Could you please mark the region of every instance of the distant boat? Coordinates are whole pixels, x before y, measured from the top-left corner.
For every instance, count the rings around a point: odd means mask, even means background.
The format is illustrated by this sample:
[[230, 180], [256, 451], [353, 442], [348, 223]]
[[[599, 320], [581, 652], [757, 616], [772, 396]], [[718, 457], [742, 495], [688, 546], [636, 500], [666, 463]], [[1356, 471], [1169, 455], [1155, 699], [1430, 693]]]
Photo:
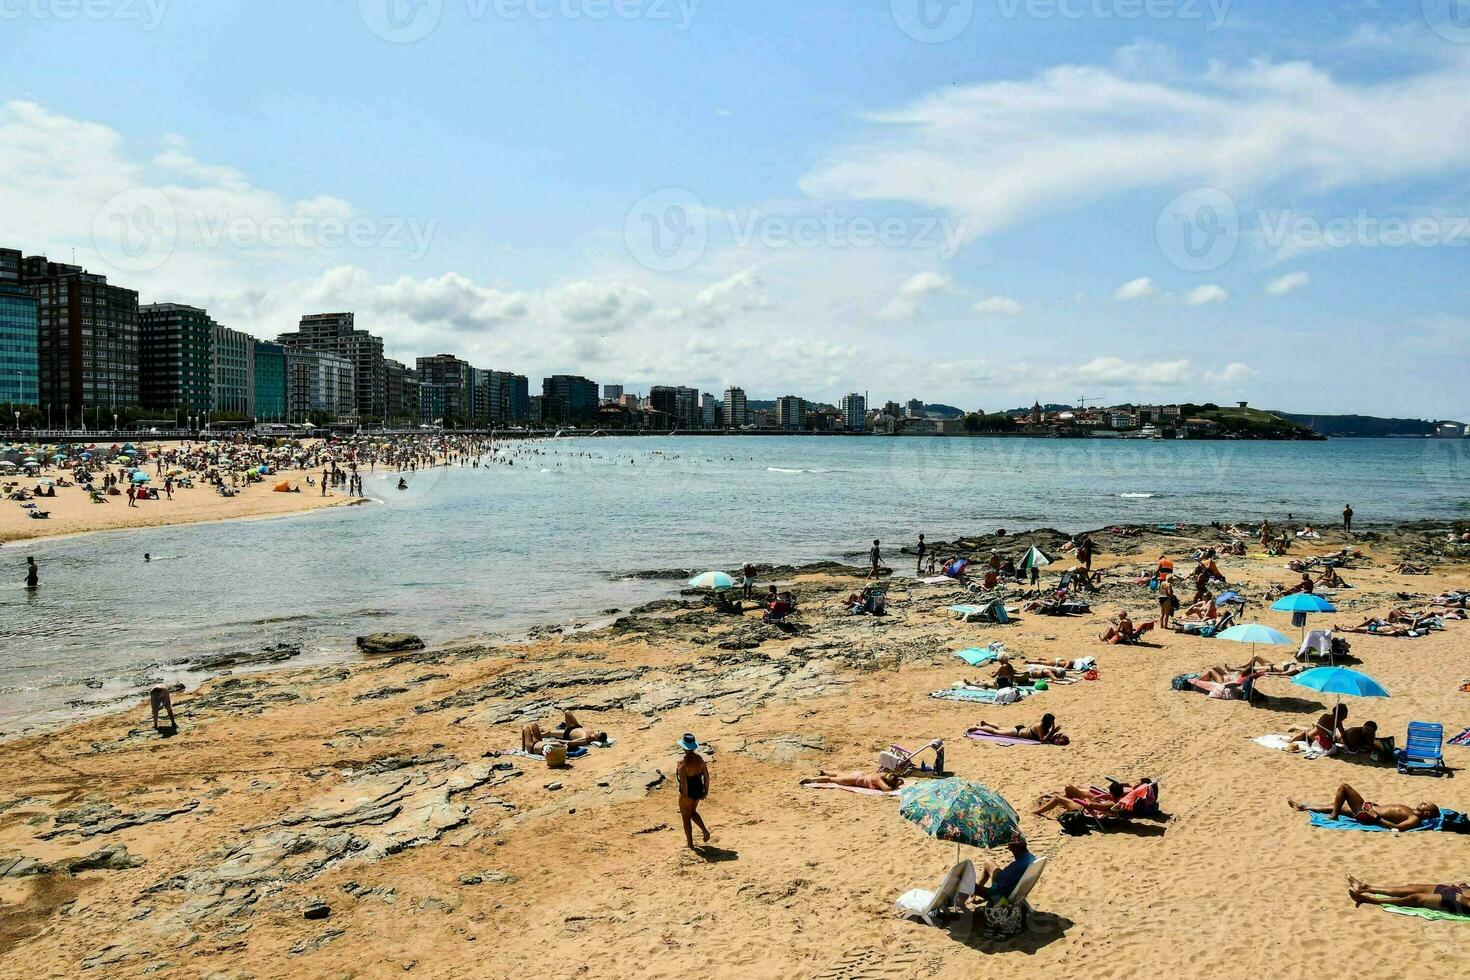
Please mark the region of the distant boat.
[[1125, 438], [1138, 439], [1157, 440], [1162, 438], [1160, 431], [1156, 426], [1150, 424], [1145, 426], [1134, 432], [1125, 433]]

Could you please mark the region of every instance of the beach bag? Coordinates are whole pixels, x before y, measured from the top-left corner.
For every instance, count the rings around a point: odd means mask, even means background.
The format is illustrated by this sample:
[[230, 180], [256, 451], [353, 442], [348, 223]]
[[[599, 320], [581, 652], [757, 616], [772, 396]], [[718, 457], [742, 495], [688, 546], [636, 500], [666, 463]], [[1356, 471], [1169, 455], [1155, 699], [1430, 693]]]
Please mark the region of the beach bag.
[[568, 748], [564, 743], [552, 742], [546, 745], [543, 752], [548, 768], [556, 768], [566, 765]]
[[1444, 815], [1441, 822], [1441, 831], [1461, 834], [1470, 834], [1470, 815], [1463, 813], [1456, 812]]
[[989, 905], [983, 908], [981, 912], [984, 922], [984, 931], [989, 938], [1008, 938], [1018, 935], [1024, 931], [1025, 923], [1025, 910], [1023, 906], [1006, 902], [996, 905]]
[[1333, 656], [1344, 656], [1348, 654], [1350, 650], [1350, 643], [1346, 638], [1334, 636], [1331, 642], [1331, 652]]
[[1187, 691], [1192, 689], [1192, 682], [1198, 675], [1185, 673], [1174, 677], [1171, 682], [1171, 686], [1174, 691]]
[[1093, 819], [1083, 811], [1066, 811], [1059, 816], [1058, 822], [1062, 831], [1072, 836], [1084, 836], [1089, 834], [1093, 828]]

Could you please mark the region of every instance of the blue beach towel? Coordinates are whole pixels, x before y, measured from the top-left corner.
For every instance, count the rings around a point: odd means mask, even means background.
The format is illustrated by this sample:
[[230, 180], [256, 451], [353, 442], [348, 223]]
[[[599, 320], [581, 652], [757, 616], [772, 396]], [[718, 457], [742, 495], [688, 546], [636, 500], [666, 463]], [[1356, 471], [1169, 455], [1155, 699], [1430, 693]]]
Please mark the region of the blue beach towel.
[[[1371, 832], [1390, 832], [1389, 828], [1362, 824], [1350, 817], [1329, 818], [1326, 814], [1309, 813], [1312, 826], [1325, 829], [1366, 831]], [[1455, 810], [1441, 810], [1441, 815], [1423, 823], [1419, 826], [1404, 832], [1431, 831], [1442, 831], [1444, 819], [1454, 816]]]

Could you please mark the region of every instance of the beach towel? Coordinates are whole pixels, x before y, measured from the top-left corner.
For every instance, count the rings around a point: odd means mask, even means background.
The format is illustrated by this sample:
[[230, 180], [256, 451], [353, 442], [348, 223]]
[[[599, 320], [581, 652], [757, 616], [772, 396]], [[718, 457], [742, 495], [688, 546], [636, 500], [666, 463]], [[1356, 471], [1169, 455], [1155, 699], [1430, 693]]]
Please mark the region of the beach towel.
[[927, 585], [941, 585], [954, 583], [956, 580], [947, 576], [935, 576], [921, 579], [921, 583]]
[[[527, 752], [519, 748], [506, 751], [502, 754], [541, 761], [545, 761], [545, 757], [540, 754]], [[587, 754], [587, 746], [581, 746], [574, 748], [569, 748], [567, 752], [567, 759], [581, 758]], [[596, 743], [592, 743], [601, 747], [605, 747]]]
[[1448, 740], [1447, 744], [1464, 747], [1470, 745], [1470, 728], [1467, 728], [1457, 735]]
[[864, 787], [857, 787], [841, 785], [830, 783], [806, 783], [804, 788], [816, 790], [841, 790], [860, 795], [877, 796], [897, 796], [901, 794], [897, 791], [882, 791]]
[[979, 667], [999, 659], [1000, 655], [1006, 652], [1003, 644], [996, 643], [984, 649], [971, 648], [957, 652], [955, 656], [963, 660], [971, 666]]
[[1436, 909], [1411, 908], [1389, 905], [1379, 907], [1384, 911], [1400, 915], [1416, 917], [1431, 921], [1442, 921], [1470, 923], [1470, 915], [1460, 915]]
[[[932, 692], [929, 696], [936, 699], [973, 703], [988, 704], [997, 706], [1016, 702], [1035, 692], [1029, 690], [1012, 687], [1004, 691], [972, 688], [951, 688]], [[1000, 695], [1007, 692], [1015, 692], [1004, 698]]]
[[991, 742], [1003, 747], [1016, 746], [1039, 746], [1047, 744], [1026, 739], [1017, 739], [1010, 737], [974, 732], [966, 732], [965, 737], [977, 741]]
[[[1389, 828], [1363, 824], [1351, 817], [1330, 818], [1326, 814], [1309, 813], [1311, 826], [1324, 829], [1339, 830], [1350, 830], [1374, 832], [1391, 832]], [[1430, 831], [1440, 831], [1447, 816], [1453, 816], [1456, 811], [1442, 810], [1440, 816], [1424, 822], [1419, 826], [1403, 832]]]
[[1306, 759], [1315, 759], [1330, 754], [1303, 741], [1298, 741], [1294, 743], [1283, 734], [1272, 734], [1254, 738], [1253, 742], [1269, 749], [1292, 753]]

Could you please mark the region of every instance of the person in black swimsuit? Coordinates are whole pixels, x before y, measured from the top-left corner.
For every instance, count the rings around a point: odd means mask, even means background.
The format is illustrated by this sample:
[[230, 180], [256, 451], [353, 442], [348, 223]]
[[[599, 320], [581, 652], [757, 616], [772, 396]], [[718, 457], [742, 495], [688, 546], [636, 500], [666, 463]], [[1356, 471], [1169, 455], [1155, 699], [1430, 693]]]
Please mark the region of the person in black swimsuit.
[[1457, 915], [1470, 915], [1470, 883], [1448, 884], [1412, 884], [1396, 886], [1368, 884], [1349, 875], [1349, 893], [1355, 904], [1391, 905], [1412, 908], [1438, 910]]
[[692, 825], [697, 825], [702, 833], [704, 842], [710, 841], [710, 833], [697, 811], [699, 803], [709, 795], [709, 771], [706, 762], [698, 753], [699, 743], [693, 734], [685, 733], [677, 746], [685, 752], [677, 768], [677, 776], [679, 792], [679, 809], [687, 844], [690, 849], [695, 849], [692, 833]]
[[29, 590], [34, 590], [38, 588], [38, 570], [34, 557], [27, 557], [27, 570], [25, 583], [25, 587]]

